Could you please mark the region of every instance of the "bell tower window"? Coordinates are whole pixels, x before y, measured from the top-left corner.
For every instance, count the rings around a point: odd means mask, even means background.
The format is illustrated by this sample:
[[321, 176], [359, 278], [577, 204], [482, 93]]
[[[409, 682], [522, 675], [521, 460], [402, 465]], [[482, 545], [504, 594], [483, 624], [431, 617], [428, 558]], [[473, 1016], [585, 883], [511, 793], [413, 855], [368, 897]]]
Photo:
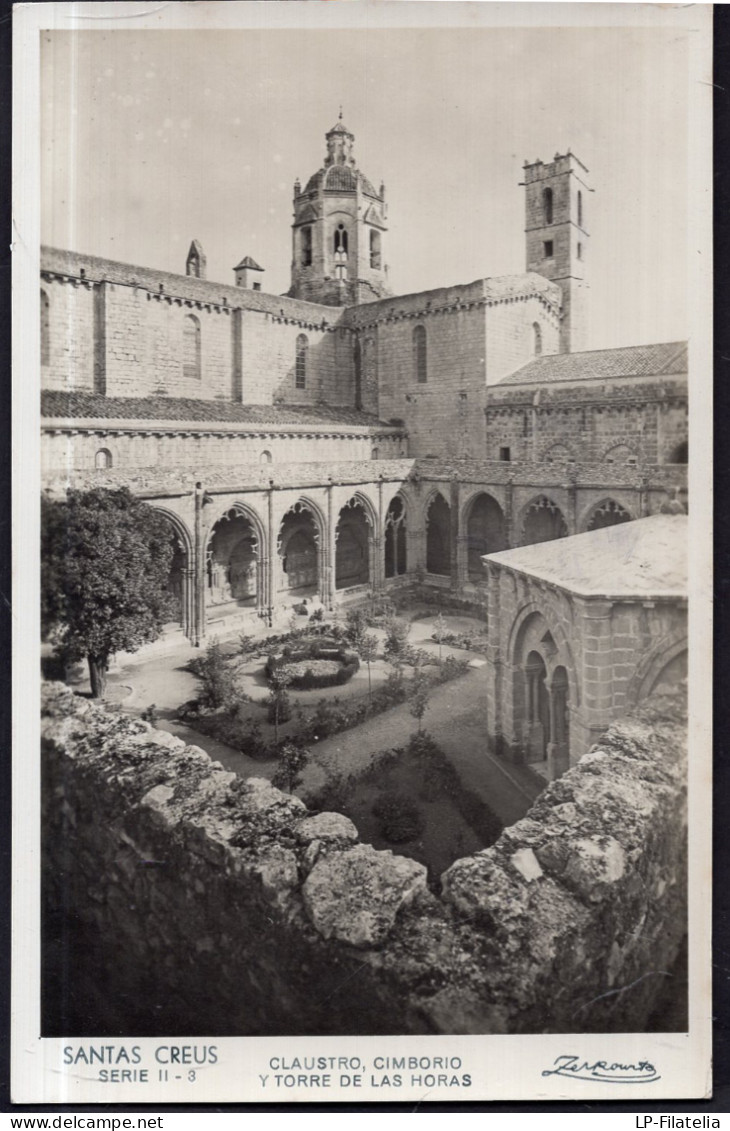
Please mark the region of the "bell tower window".
[[544, 221], [546, 225], [551, 225], [553, 222], [553, 190], [547, 186], [543, 191], [543, 199]]
[[377, 270], [381, 269], [381, 241], [380, 232], [371, 228], [370, 235], [370, 267]]
[[348, 252], [348, 234], [343, 224], [339, 224], [334, 233], [334, 254], [341, 253], [346, 257]]
[[306, 267], [311, 266], [312, 262], [312, 228], [308, 226], [301, 229], [301, 266]]

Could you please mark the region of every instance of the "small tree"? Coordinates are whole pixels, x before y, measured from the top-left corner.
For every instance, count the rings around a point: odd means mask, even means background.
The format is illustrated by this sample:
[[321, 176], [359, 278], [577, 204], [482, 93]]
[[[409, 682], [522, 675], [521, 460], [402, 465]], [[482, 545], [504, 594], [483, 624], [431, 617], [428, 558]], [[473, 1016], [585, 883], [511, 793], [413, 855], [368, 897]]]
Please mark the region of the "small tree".
[[173, 603], [168, 584], [174, 549], [172, 534], [167, 520], [124, 488], [113, 490], [98, 488], [88, 491], [68, 490], [65, 501], [42, 499], [41, 581], [43, 625], [67, 660], [88, 659], [92, 695], [98, 699], [104, 696], [109, 660], [118, 651], [135, 652], [145, 643], [155, 640], [172, 613]]
[[371, 671], [371, 664], [377, 657], [378, 640], [374, 633], [364, 633], [361, 639], [359, 651], [362, 658], [367, 663], [369, 700], [372, 700]]
[[441, 612], [440, 611], [434, 623], [433, 639], [439, 644], [439, 665], [442, 661], [442, 643], [447, 633], [447, 627], [446, 622]]
[[346, 618], [345, 635], [352, 645], [357, 651], [361, 651], [361, 643], [367, 627], [367, 620], [364, 612], [360, 609], [351, 609], [347, 611]]
[[422, 728], [422, 720], [428, 705], [431, 687], [427, 675], [418, 667], [409, 686], [408, 693], [409, 712], [417, 721], [417, 730], [420, 735]]
[[239, 650], [240, 654], [245, 660], [249, 659], [254, 652], [256, 647], [256, 643], [255, 638], [242, 632], [239, 637]]
[[290, 716], [290, 701], [286, 689], [291, 681], [291, 675], [284, 670], [274, 670], [269, 677], [270, 684], [269, 721], [273, 723], [275, 730], [275, 744], [279, 742], [279, 724], [287, 721]]
[[282, 746], [280, 753], [278, 766], [272, 778], [272, 785], [286, 792], [290, 793], [301, 784], [302, 778], [301, 773], [310, 758], [307, 750], [290, 742], [285, 742]]

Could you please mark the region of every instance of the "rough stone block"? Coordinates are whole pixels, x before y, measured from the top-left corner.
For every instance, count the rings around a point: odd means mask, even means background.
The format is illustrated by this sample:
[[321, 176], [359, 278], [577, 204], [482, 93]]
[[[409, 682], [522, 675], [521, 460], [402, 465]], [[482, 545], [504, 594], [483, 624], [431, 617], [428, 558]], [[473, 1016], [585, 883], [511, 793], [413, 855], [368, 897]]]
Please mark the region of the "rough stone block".
[[384, 852], [378, 852], [369, 845], [359, 845], [341, 853], [335, 853], [317, 862], [304, 883], [302, 893], [308, 914], [317, 931], [326, 938], [335, 938], [358, 947], [369, 947], [383, 942], [393, 928], [398, 911], [413, 900], [416, 895], [427, 890], [427, 872], [424, 866], [414, 861]]

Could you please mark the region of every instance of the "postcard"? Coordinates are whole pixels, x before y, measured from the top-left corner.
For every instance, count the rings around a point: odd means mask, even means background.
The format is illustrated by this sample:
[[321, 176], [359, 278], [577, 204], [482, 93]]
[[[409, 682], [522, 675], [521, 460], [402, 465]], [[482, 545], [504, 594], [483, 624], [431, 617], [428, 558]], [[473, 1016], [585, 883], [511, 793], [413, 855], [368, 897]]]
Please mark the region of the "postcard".
[[19, 4], [15, 14], [14, 439], [14, 854], [12, 1100], [27, 1104], [689, 1099], [710, 1095], [711, 7], [625, 4], [364, 2], [260, 4]]

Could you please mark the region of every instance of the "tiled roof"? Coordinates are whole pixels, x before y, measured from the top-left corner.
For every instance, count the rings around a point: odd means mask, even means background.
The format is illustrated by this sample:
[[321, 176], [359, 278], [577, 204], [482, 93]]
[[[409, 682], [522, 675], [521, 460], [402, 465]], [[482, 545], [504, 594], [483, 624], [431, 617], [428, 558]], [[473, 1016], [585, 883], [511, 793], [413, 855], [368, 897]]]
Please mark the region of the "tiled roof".
[[334, 165], [328, 170], [325, 183], [325, 189], [329, 191], [356, 191], [357, 183], [356, 173], [350, 168], [346, 166]]
[[382, 422], [374, 415], [353, 409], [320, 405], [244, 405], [227, 402], [167, 397], [125, 398], [107, 397], [95, 394], [45, 390], [41, 395], [41, 412], [44, 417], [79, 420], [87, 419], [181, 421], [204, 423], [224, 423], [292, 425], [315, 425], [332, 424], [377, 427], [393, 427]]
[[586, 380], [607, 380], [615, 378], [685, 374], [687, 370], [687, 342], [672, 342], [567, 354], [545, 355], [537, 357], [516, 372], [498, 382], [499, 386], [519, 384], [541, 384]]
[[531, 577], [538, 578], [580, 595], [614, 597], [687, 596], [687, 516], [660, 514], [579, 534], [487, 555], [485, 560]]
[[240, 262], [234, 270], [242, 268], [247, 268], [255, 270], [264, 270], [251, 256], [245, 256]]

